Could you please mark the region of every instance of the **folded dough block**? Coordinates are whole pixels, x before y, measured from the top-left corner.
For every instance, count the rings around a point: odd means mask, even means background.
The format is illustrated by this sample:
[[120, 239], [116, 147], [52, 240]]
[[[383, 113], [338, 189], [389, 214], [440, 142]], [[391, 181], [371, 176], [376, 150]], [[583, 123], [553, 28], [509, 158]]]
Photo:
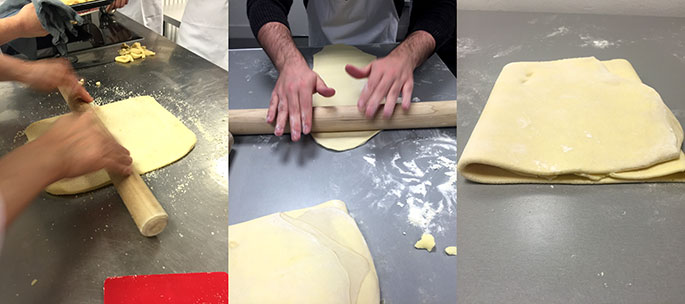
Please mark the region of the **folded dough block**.
[[641, 182], [685, 182], [685, 158], [681, 150], [683, 135], [682, 127], [654, 89], [642, 83], [629, 62], [619, 59], [602, 62], [593, 57], [542, 62], [517, 62], [506, 65], [498, 77], [490, 96], [458, 163], [458, 169], [465, 178], [480, 183], [558, 183], [581, 184]]
[[229, 226], [229, 302], [233, 304], [272, 303], [287, 303], [376, 304], [380, 302], [380, 294], [377, 275], [368, 247], [354, 220], [348, 214], [345, 205], [342, 201], [330, 201], [313, 207], [269, 215], [245, 222]]
[[[195, 146], [197, 136], [180, 121], [163, 107], [151, 96], [139, 96], [128, 99], [100, 106], [97, 112], [100, 118], [119, 143], [130, 151], [134, 168], [141, 174], [169, 165], [186, 155]], [[48, 193], [60, 195], [81, 193], [99, 188], [112, 183], [104, 169], [95, 172], [74, 178], [65, 178], [50, 185], [45, 189]], [[29, 141], [34, 140], [47, 131], [60, 116], [36, 121], [28, 126], [25, 133]]]

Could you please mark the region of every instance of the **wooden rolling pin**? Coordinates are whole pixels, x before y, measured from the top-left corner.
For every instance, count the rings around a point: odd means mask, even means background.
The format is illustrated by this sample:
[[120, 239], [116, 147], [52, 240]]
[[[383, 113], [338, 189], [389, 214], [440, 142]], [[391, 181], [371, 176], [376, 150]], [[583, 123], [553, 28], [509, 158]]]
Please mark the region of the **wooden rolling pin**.
[[[372, 119], [365, 118], [363, 113], [359, 112], [356, 106], [318, 107], [314, 107], [313, 111], [312, 132], [361, 131], [367, 130], [448, 127], [456, 126], [456, 117], [457, 107], [456, 100], [449, 101], [421, 102], [411, 104], [410, 110], [404, 111], [398, 103], [391, 118], [385, 119], [378, 114], [376, 118]], [[229, 129], [230, 133], [237, 135], [270, 134], [274, 132], [274, 126], [266, 122], [267, 109], [249, 109], [245, 110], [229, 110]], [[290, 127], [286, 127], [286, 134]]]
[[[142, 235], [149, 237], [155, 236], [164, 230], [168, 221], [168, 215], [142, 179], [139, 173], [134, 171], [131, 175], [125, 176], [106, 170], [109, 176]], [[74, 98], [69, 89], [65, 88], [59, 88], [60, 92], [66, 101], [72, 112], [80, 112], [93, 111], [98, 122], [109, 135], [113, 137], [102, 122], [99, 116], [99, 111], [98, 107]]]

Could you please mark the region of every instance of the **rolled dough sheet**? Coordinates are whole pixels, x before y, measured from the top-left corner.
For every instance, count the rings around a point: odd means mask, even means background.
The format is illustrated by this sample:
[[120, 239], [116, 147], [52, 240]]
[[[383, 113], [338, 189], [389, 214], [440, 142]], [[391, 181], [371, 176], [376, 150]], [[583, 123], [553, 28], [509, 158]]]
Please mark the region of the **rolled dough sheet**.
[[[122, 145], [130, 151], [134, 168], [141, 174], [160, 168], [172, 163], [186, 155], [194, 146], [196, 142], [196, 136], [185, 125], [158, 103], [150, 96], [140, 96], [100, 106], [98, 110], [98, 115], [109, 130], [118, 141]], [[63, 179], [50, 185], [45, 189], [48, 193], [60, 195], [73, 194], [89, 191], [112, 183], [104, 169], [78, 177]], [[48, 130], [59, 116], [35, 122], [28, 126], [25, 133], [30, 142]]]
[[[365, 53], [354, 47], [343, 45], [327, 45], [319, 52], [314, 55], [313, 68], [329, 87], [335, 88], [336, 92], [334, 96], [327, 98], [317, 94], [313, 94], [313, 106], [327, 106], [356, 105], [362, 90], [366, 83], [366, 79], [356, 79], [350, 76], [345, 70], [345, 65], [350, 64], [359, 67], [363, 67], [367, 65], [376, 58], [375, 56]], [[355, 148], [365, 143], [380, 131], [362, 131], [360, 132], [346, 132], [312, 133], [312, 136], [317, 143], [326, 148], [337, 151], [342, 151]]]
[[313, 207], [269, 215], [245, 222], [229, 226], [229, 277], [229, 302], [233, 304], [274, 303], [288, 303], [377, 304], [381, 301], [377, 275], [368, 247], [354, 220], [348, 214], [345, 205], [342, 201], [333, 200]]
[[655, 90], [642, 83], [629, 62], [622, 59], [600, 61], [593, 57], [542, 62], [521, 62], [511, 63], [504, 67], [494, 86], [487, 103], [458, 163], [458, 169], [466, 179], [484, 183], [558, 183], [581, 184], [641, 182], [685, 182], [685, 158], [681, 150], [683, 131], [678, 121]]

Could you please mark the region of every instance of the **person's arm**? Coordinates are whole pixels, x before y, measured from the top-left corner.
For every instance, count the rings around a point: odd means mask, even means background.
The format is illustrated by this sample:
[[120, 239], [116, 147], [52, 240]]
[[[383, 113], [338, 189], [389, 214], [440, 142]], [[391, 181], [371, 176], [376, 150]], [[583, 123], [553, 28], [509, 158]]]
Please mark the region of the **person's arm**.
[[0, 194], [5, 205], [6, 227], [29, 204], [38, 193], [51, 183], [66, 177], [74, 177], [104, 168], [126, 175], [131, 173], [131, 166], [132, 160], [127, 149], [121, 146], [96, 123], [93, 113], [89, 112], [81, 114], [69, 114], [57, 120], [47, 132], [35, 140], [17, 148], [0, 159]]
[[455, 31], [456, 21], [456, 8], [454, 0], [443, 0], [439, 1], [414, 1], [410, 18], [409, 36], [387, 56], [376, 60], [363, 68], [354, 67], [350, 65], [346, 66], [346, 71], [355, 78], [368, 78], [367, 86], [363, 89], [357, 104], [360, 111], [365, 113], [368, 118], [374, 117], [383, 99], [387, 99], [384, 107], [383, 116], [387, 118], [392, 115], [396, 101], [401, 91], [402, 97], [402, 106], [405, 110], [410, 107], [413, 84], [413, 70], [419, 66], [440, 46], [448, 40], [451, 34]]
[[290, 122], [290, 136], [293, 141], [300, 140], [301, 133], [309, 134], [311, 130], [312, 118], [312, 93], [318, 93], [329, 98], [336, 92], [332, 89], [327, 87], [321, 78], [310, 69], [306, 61], [295, 45], [288, 27], [287, 16], [293, 0], [247, 0], [248, 17], [253, 32], [279, 72], [279, 76], [271, 96], [270, 103], [266, 118], [269, 123], [276, 122], [274, 134], [278, 136], [283, 135], [286, 124]]
[[76, 75], [68, 61], [64, 58], [52, 59], [46, 59], [35, 61], [26, 61], [9, 56], [0, 54], [0, 81], [17, 81], [25, 84], [34, 89], [47, 92], [55, 90], [60, 87], [71, 87], [80, 99], [86, 102], [91, 102], [93, 99], [85, 89], [79, 83]]
[[48, 33], [41, 25], [36, 14], [34, 5], [31, 3], [26, 5], [15, 15], [5, 18], [0, 19], [0, 44], [4, 44], [15, 39], [22, 38], [42, 37], [47, 35]]
[[271, 96], [270, 103], [266, 118], [269, 123], [276, 122], [274, 135], [281, 136], [285, 129], [286, 123], [290, 123], [291, 140], [296, 141], [300, 139], [300, 133], [309, 134], [311, 130], [312, 118], [312, 94], [317, 93], [329, 97], [335, 94], [335, 90], [326, 86], [322, 79], [310, 69], [306, 61], [295, 45], [291, 37], [290, 32], [281, 22], [269, 22], [260, 29], [258, 39], [266, 52], [279, 72], [279, 76]]
[[129, 1], [130, 0], [115, 0], [111, 3], [113, 4], [108, 5], [106, 9], [107, 12], [110, 12], [116, 9], [121, 8], [127, 5]]
[[356, 78], [368, 78], [367, 84], [361, 92], [357, 105], [360, 112], [364, 112], [367, 118], [374, 117], [382, 101], [386, 100], [383, 112], [383, 117], [388, 118], [392, 115], [398, 97], [402, 94], [402, 108], [406, 110], [410, 107], [413, 84], [413, 71], [431, 55], [435, 48], [435, 41], [432, 36], [424, 31], [417, 31], [412, 33], [397, 47], [386, 56], [375, 60], [362, 69], [348, 64], [345, 68], [350, 75]]

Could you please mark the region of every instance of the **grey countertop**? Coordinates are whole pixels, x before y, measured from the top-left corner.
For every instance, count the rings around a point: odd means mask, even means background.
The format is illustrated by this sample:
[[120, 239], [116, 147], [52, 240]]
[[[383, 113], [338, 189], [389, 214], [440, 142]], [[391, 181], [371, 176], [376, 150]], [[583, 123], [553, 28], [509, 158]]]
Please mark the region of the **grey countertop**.
[[[488, 185], [472, 183], [458, 177], [458, 299], [460, 303], [682, 303], [685, 295], [685, 184], [636, 184], [580, 186], [568, 185]], [[458, 150], [462, 151], [479, 117], [497, 76], [505, 64], [516, 61], [536, 61], [585, 56], [594, 56], [600, 59], [624, 58], [630, 61], [644, 82], [657, 90], [683, 125], [685, 118], [685, 18], [485, 12], [459, 11], [457, 15], [458, 55]]]
[[[142, 176], [170, 217], [166, 230], [156, 237], [146, 238], [140, 234], [113, 186], [108, 186], [85, 194], [57, 197], [42, 192], [8, 229], [0, 257], [0, 303], [96, 303], [101, 301], [104, 280], [111, 276], [146, 274], [227, 271], [227, 98], [228, 73], [205, 60], [119, 15], [120, 22], [145, 37], [142, 44], [157, 52], [156, 56], [132, 64], [124, 65], [113, 62], [117, 47], [82, 54], [82, 61], [103, 58], [112, 63], [76, 71], [86, 80], [86, 87], [97, 102], [107, 103], [139, 95], [151, 95], [197, 135], [197, 145], [186, 157], [164, 168]], [[46, 94], [35, 92], [13, 83], [0, 83], [0, 153], [4, 154], [25, 143], [24, 129], [33, 121], [68, 112], [65, 102], [58, 93]], [[95, 81], [101, 81], [102, 87], [95, 87]]]
[[[443, 254], [444, 247], [456, 244], [456, 199], [454, 174], [456, 157], [456, 132], [453, 128], [413, 130], [383, 131], [365, 144], [355, 149], [343, 152], [333, 152], [320, 147], [308, 136], [293, 144], [287, 136], [238, 136], [230, 156], [229, 178], [230, 186], [229, 202], [230, 206], [229, 223], [234, 224], [272, 213], [311, 206], [332, 199], [344, 200], [368, 243], [379, 276], [382, 298], [386, 304], [423, 303], [456, 303], [456, 257]], [[231, 109], [266, 108], [278, 74], [262, 49], [230, 50], [229, 75], [229, 96]], [[455, 99], [456, 80], [437, 56], [433, 56], [415, 71], [415, 87], [413, 96], [421, 101]], [[438, 246], [430, 253], [412, 248], [424, 229], [433, 232]], [[392, 45], [359, 47], [365, 51], [378, 56], [389, 53]], [[318, 49], [307, 48], [301, 50], [311, 65], [312, 56]]]

